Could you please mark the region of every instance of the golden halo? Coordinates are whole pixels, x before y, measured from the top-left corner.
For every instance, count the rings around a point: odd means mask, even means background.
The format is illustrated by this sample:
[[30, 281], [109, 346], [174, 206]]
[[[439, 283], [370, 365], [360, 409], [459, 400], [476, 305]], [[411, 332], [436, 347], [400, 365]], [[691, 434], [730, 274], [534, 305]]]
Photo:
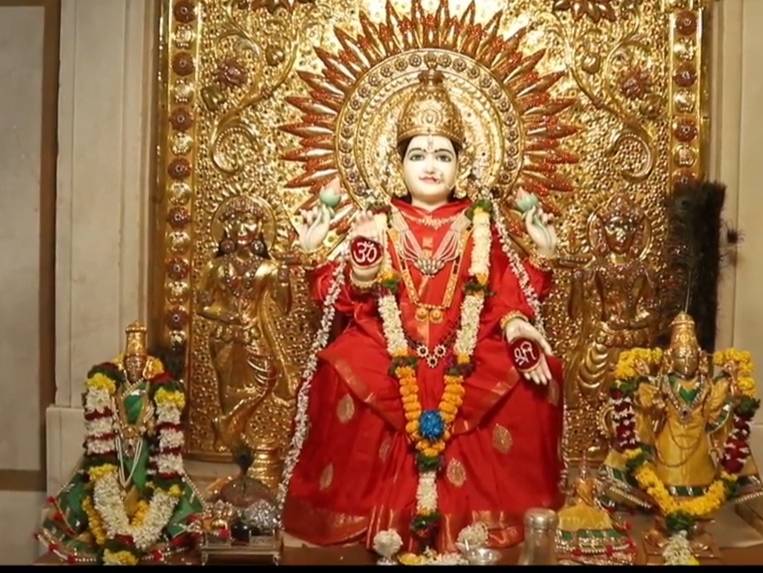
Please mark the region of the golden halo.
[[364, 11], [360, 15], [360, 32], [356, 35], [338, 28], [336, 35], [343, 49], [333, 54], [319, 47], [314, 51], [323, 64], [322, 72], [298, 71], [308, 88], [308, 95], [288, 98], [289, 102], [303, 114], [300, 122], [283, 126], [282, 130], [300, 139], [299, 145], [285, 154], [284, 159], [304, 163], [304, 171], [286, 184], [292, 188], [309, 187], [314, 193], [338, 175], [355, 199], [367, 188], [391, 192], [394, 179], [387, 184], [385, 171], [394, 139], [394, 125], [401, 106], [427, 60], [436, 57], [438, 69], [444, 73], [449, 94], [462, 111], [468, 138], [464, 172], [478, 162], [480, 183], [493, 186], [501, 198], [509, 198], [520, 189], [537, 194], [546, 211], [557, 212], [549, 193], [571, 191], [572, 185], [558, 167], [578, 160], [559, 143], [577, 128], [563, 122], [559, 115], [576, 100], [553, 96], [552, 88], [565, 72], [542, 74], [536, 69], [544, 54], [523, 52], [524, 29], [506, 38], [501, 33], [501, 11], [484, 24], [477, 23], [474, 0], [459, 17], [451, 15], [448, 0], [441, 0], [433, 13], [424, 10], [421, 0], [412, 0], [409, 14], [401, 15], [389, 0], [384, 21], [374, 23]]
[[[403, 186], [400, 162], [396, 157], [397, 124], [402, 107], [418, 84], [418, 74], [425, 69], [427, 60], [436, 60], [438, 68], [445, 76], [445, 85], [451, 98], [461, 112], [466, 140], [465, 148], [459, 162], [461, 185], [472, 170], [484, 165], [481, 175], [482, 181], [490, 187], [494, 186], [504, 191], [510, 189], [518, 175], [520, 163], [520, 135], [517, 116], [510, 102], [488, 70], [465, 59], [440, 50], [417, 50], [390, 57], [380, 66], [359, 79], [349, 105], [343, 109], [338, 118], [339, 133], [337, 149], [339, 174], [358, 201], [366, 188], [381, 189], [390, 195]], [[480, 79], [485, 87], [490, 83], [494, 90], [476, 88]], [[468, 75], [476, 76], [477, 81], [467, 79]]]
[[218, 245], [225, 233], [226, 217], [234, 217], [238, 214], [259, 216], [261, 221], [261, 227], [265, 243], [269, 251], [273, 248], [276, 238], [277, 223], [274, 211], [268, 203], [261, 197], [250, 195], [240, 195], [228, 198], [221, 203], [213, 215], [211, 223], [211, 235]]

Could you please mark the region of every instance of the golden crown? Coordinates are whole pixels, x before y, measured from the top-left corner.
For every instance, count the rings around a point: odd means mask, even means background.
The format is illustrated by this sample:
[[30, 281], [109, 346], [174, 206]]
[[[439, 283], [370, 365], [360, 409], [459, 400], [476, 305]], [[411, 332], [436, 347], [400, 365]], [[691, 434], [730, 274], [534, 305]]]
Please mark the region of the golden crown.
[[219, 217], [221, 220], [226, 222], [250, 216], [261, 218], [263, 214], [262, 210], [257, 202], [250, 197], [242, 195], [229, 199], [220, 210]]
[[413, 137], [421, 135], [444, 136], [463, 148], [464, 142], [464, 129], [460, 112], [451, 99], [443, 83], [444, 79], [443, 73], [431, 68], [420, 73], [418, 77], [420, 83], [402, 109], [398, 125], [397, 140], [398, 144]]
[[694, 321], [690, 315], [681, 311], [671, 323], [671, 334], [670, 347], [672, 350], [689, 347], [698, 348], [699, 344], [696, 335], [696, 326]]
[[147, 328], [141, 323], [136, 321], [126, 327], [125, 331], [126, 335], [125, 356], [143, 356], [147, 355], [147, 345], [146, 341], [147, 335]]
[[613, 220], [615, 219], [627, 221], [634, 224], [640, 223], [643, 218], [643, 214], [636, 204], [622, 192], [614, 196], [600, 213], [601, 220]]

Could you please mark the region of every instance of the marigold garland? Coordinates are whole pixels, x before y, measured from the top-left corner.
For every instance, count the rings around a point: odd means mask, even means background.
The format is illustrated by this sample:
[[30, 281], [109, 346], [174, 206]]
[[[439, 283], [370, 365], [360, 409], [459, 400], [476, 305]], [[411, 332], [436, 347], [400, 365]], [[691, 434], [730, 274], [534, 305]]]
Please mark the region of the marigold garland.
[[409, 347], [400, 319], [400, 312], [396, 299], [400, 280], [391, 267], [389, 257], [385, 257], [384, 267], [378, 276], [379, 309], [392, 362], [389, 373], [397, 379], [406, 422], [406, 431], [417, 452], [417, 464], [419, 472], [419, 484], [417, 492], [417, 511], [411, 526], [413, 531], [423, 538], [428, 538], [441, 519], [437, 507], [436, 475], [442, 464], [442, 455], [451, 437], [451, 429], [463, 400], [465, 379], [473, 369], [471, 358], [476, 342], [481, 313], [488, 293], [489, 268], [491, 247], [490, 202], [476, 201], [467, 212], [473, 223], [473, 246], [469, 277], [464, 286], [465, 297], [462, 303], [460, 323], [453, 349], [452, 363], [445, 373], [443, 394], [436, 411], [424, 411], [419, 399], [419, 388], [417, 376], [418, 358], [414, 350]]
[[686, 500], [676, 500], [658, 476], [648, 451], [637, 442], [635, 413], [633, 409], [633, 397], [641, 383], [646, 381], [650, 370], [661, 363], [663, 352], [659, 349], [637, 348], [622, 352], [616, 368], [616, 382], [611, 389], [610, 398], [615, 410], [615, 425], [617, 444], [625, 459], [628, 472], [634, 477], [640, 488], [652, 498], [665, 518], [668, 529], [672, 531], [689, 531], [697, 521], [706, 519], [721, 508], [736, 489], [738, 475], [743, 468], [749, 455], [749, 425], [760, 404], [756, 396], [755, 384], [752, 378], [753, 368], [750, 354], [732, 349], [716, 352], [713, 356], [713, 363], [722, 370], [714, 379], [733, 378], [730, 373], [736, 373], [736, 390], [738, 394], [733, 411], [733, 430], [726, 439], [721, 474], [702, 495]]

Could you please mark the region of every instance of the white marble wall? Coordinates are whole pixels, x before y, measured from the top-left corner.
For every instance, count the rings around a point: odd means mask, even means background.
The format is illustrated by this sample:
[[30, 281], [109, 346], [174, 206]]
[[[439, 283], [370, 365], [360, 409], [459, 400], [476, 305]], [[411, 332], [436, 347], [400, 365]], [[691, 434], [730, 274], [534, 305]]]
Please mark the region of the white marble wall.
[[149, 203], [152, 125], [156, 23], [153, 0], [68, 0], [62, 2], [59, 113], [59, 143], [57, 223], [56, 402], [47, 412], [48, 491], [52, 493], [64, 483], [81, 452], [83, 425], [80, 398], [86, 373], [93, 364], [118, 354], [123, 343], [122, 329], [133, 320], [145, 319], [147, 226]]
[[[713, 140], [710, 176], [728, 185], [725, 217], [744, 232], [745, 238], [740, 248], [736, 265], [724, 271], [721, 293], [722, 299], [719, 320], [719, 345], [729, 345], [751, 351], [755, 360], [763, 361], [763, 340], [758, 333], [763, 319], [763, 302], [759, 287], [763, 280], [763, 227], [760, 222], [763, 218], [763, 162], [759, 159], [763, 145], [763, 116], [760, 112], [763, 101], [763, 68], [760, 64], [763, 42], [760, 28], [763, 23], [763, 2], [756, 0], [738, 0], [731, 2], [716, 3], [714, 66], [715, 71], [712, 114]], [[753, 452], [759, 463], [763, 460], [763, 412], [759, 412], [752, 433]]]
[[0, 284], [0, 362], [3, 366], [3, 387], [14, 399], [0, 404], [0, 469], [39, 470], [39, 399], [38, 368], [39, 360], [40, 196], [44, 9], [40, 7], [0, 8], [0, 109], [5, 110], [0, 116], [0, 258], [3, 262]]
[[[3, 262], [0, 274], [0, 359], [3, 374], [1, 382], [5, 398], [0, 404], [0, 470], [40, 471], [40, 440], [39, 375], [40, 192], [41, 162], [44, 7], [0, 7], [0, 258]], [[36, 553], [31, 539], [38, 508], [44, 497], [42, 492], [0, 492], [0, 563], [29, 563]]]

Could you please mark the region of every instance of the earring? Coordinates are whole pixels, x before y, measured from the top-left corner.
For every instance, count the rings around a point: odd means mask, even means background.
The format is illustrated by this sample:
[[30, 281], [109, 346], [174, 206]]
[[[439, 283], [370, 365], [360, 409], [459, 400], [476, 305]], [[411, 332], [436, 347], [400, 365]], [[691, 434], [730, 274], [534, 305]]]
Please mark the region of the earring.
[[459, 187], [458, 185], [454, 188], [453, 192], [453, 196], [457, 199], [463, 199], [467, 194], [467, 192], [464, 186]]
[[230, 239], [222, 239], [219, 244], [220, 251], [225, 254], [231, 254], [235, 249], [235, 243]]
[[258, 239], [250, 243], [250, 248], [253, 253], [254, 254], [261, 257], [266, 257], [266, 248], [265, 244], [262, 240]]

